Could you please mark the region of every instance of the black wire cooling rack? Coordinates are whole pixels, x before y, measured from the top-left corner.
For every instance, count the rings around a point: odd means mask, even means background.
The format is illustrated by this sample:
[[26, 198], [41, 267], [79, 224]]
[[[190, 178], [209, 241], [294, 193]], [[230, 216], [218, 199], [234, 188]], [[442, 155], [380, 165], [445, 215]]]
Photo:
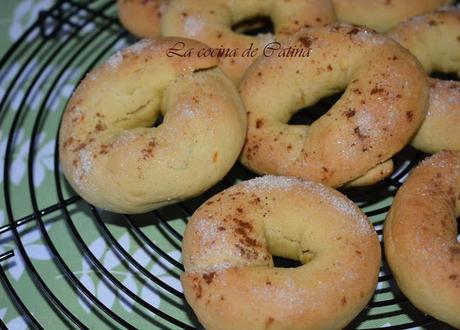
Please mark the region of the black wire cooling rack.
[[[146, 258], [161, 260], [177, 280], [183, 268], [182, 263], [167, 252], [174, 248], [179, 251], [186, 220], [205, 199], [240, 180], [251, 179], [254, 175], [237, 164], [223, 180], [203, 196], [142, 216], [112, 215], [97, 209], [83, 201], [67, 186], [59, 169], [57, 139], [59, 119], [66, 104], [58, 104], [56, 112], [50, 111], [58, 91], [67, 83], [73, 88], [86, 72], [106, 58], [119, 45], [133, 41], [118, 23], [114, 1], [80, 1], [66, 0], [57, 2], [48, 10], [40, 13], [38, 20], [15, 42], [0, 61], [0, 81], [5, 91], [0, 100], [0, 130], [6, 138], [3, 168], [3, 194], [7, 223], [0, 228], [0, 246], [7, 241], [15, 246], [0, 255], [0, 280], [4, 294], [0, 299], [0, 306], [10, 304], [24, 317], [29, 328], [124, 328], [193, 329], [201, 327], [183, 298], [182, 292], [146, 267]], [[448, 329], [449, 327], [416, 310], [399, 291], [387, 266], [383, 261], [377, 292], [366, 309], [347, 328], [374, 329], [377, 324], [387, 329], [408, 329], [419, 326], [428, 329]], [[395, 157], [396, 170], [391, 177], [371, 187], [343, 191], [363, 209], [372, 221], [380, 237], [385, 216], [391, 204], [391, 200], [412, 167], [425, 156], [409, 147]], [[162, 302], [159, 306], [144, 298], [102, 262], [87, 243], [88, 232], [95, 237], [101, 238], [122, 264], [127, 276], [155, 287]], [[79, 255], [86, 260], [88, 266], [108, 288], [116, 294], [116, 299], [131, 302], [133, 318], [124, 314], [122, 310], [112, 308], [91, 289], [76, 273], [77, 266], [69, 261], [69, 254]], [[24, 239], [24, 232], [38, 229], [43, 242], [52, 257], [49, 261], [67, 284], [66, 292], [57, 292], [50, 276], [33, 261]], [[36, 179], [37, 147], [44, 131], [53, 133], [56, 139], [53, 156], [54, 176], [46, 181], [46, 194], [34, 185]], [[12, 171], [18, 147], [14, 140], [22, 130], [30, 140], [25, 156], [27, 181], [19, 191], [12, 181]], [[7, 271], [11, 264], [20, 260], [24, 265], [25, 271], [30, 278], [31, 290], [36, 292], [41, 299], [31, 299], [29, 294], [18, 288]], [[130, 239], [144, 250], [144, 258], [140, 259], [119, 242], [116, 235], [120, 230], [128, 233]], [[77, 296], [91, 304], [91, 313], [82, 316], [68, 304], [69, 299]], [[332, 100], [323, 100], [315, 110], [302, 112], [310, 121], [330, 107]], [[59, 237], [51, 235], [47, 225], [50, 221], [63, 228]], [[77, 67], [81, 70], [72, 78], [67, 73], [68, 67]], [[19, 63], [11, 77], [4, 79], [14, 62]], [[46, 320], [52, 316], [58, 321], [51, 324]], [[0, 329], [7, 329], [6, 324], [0, 320]], [[278, 266], [283, 266], [281, 261], [277, 259]], [[91, 221], [79, 220], [86, 217]]]

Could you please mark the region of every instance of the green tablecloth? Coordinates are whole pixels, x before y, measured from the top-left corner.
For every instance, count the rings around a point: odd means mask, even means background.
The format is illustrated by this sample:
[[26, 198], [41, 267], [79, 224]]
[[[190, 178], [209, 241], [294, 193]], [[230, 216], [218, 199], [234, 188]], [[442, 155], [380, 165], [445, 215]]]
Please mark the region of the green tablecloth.
[[[125, 250], [145, 269], [171, 287], [181, 291], [178, 269], [160, 257], [130, 230], [125, 218], [92, 209], [83, 201], [71, 202], [67, 209], [71, 217], [70, 221], [58, 206], [58, 183], [55, 179], [54, 149], [59, 118], [76, 84], [90, 67], [105, 59], [116, 50], [133, 41], [105, 28], [103, 20], [95, 24], [87, 23], [77, 36], [67, 40], [73, 28], [64, 25], [68, 32], [44, 42], [38, 34], [33, 34], [6, 64], [0, 73], [0, 99], [6, 98], [0, 119], [0, 169], [4, 168], [6, 150], [10, 131], [15, 132], [8, 178], [0, 177], [2, 188], [0, 203], [0, 227], [7, 224], [9, 220], [28, 219], [34, 214], [33, 201], [35, 197], [38, 210], [45, 210], [45, 215], [40, 218], [52, 242], [62, 259], [79, 281], [111, 310], [138, 328], [176, 328], [129, 298], [94, 267], [84, 251], [80, 248], [71, 229], [73, 225], [99, 262], [123, 285], [150, 305], [188, 324], [197, 326], [190, 311], [181, 300], [160, 288], [117, 254], [111, 243], [106, 241], [101, 234], [107, 229]], [[29, 259], [45, 283], [60, 301], [87, 326], [97, 329], [118, 327], [114, 323], [74, 288], [46, 243], [35, 219], [18, 229]], [[1, 263], [10, 282], [33, 315], [47, 329], [62, 329], [70, 326], [48, 303], [32, 278], [30, 268], [25, 264], [10, 231], [0, 234], [0, 254], [13, 249], [17, 255]], [[54, 4], [52, 0], [2, 0], [0, 7], [0, 55], [4, 55], [7, 49], [35, 20], [39, 11]], [[171, 207], [161, 210], [155, 215], [132, 218], [144, 233], [174, 259], [180, 261], [180, 241], [169, 234], [156, 215], [162, 216], [179, 233], [183, 232], [186, 214], [182, 208]], [[396, 325], [421, 316], [406, 302], [403, 306], [378, 307], [367, 311], [352, 325], [363, 328]], [[29, 326], [4, 289], [0, 286], [0, 317], [9, 329], [25, 329]], [[386, 281], [379, 284], [380, 293], [375, 297], [375, 301], [392, 299], [392, 290], [385, 290], [392, 284]], [[64, 198], [71, 198], [76, 195], [64, 182], [61, 175]], [[185, 203], [185, 207], [192, 209], [204, 200], [200, 198]], [[388, 206], [392, 198], [382, 195], [378, 206]], [[115, 6], [108, 6], [107, 16], [116, 17]], [[11, 208], [11, 218], [7, 214], [6, 203], [9, 197]], [[34, 139], [33, 158], [29, 152], [30, 140]], [[9, 185], [8, 196], [2, 192], [6, 181]], [[33, 135], [33, 125], [39, 123], [38, 134]], [[104, 226], [98, 226], [95, 215], [100, 216]], [[382, 222], [383, 215], [372, 218], [376, 222]], [[376, 209], [377, 205], [368, 205], [366, 209]], [[16, 115], [19, 121], [13, 126]]]

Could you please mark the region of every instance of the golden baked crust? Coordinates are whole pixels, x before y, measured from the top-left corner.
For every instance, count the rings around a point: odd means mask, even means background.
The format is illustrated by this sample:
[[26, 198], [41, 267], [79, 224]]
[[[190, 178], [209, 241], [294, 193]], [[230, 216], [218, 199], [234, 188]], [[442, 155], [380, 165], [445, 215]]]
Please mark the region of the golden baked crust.
[[[395, 27], [388, 35], [412, 52], [419, 60], [427, 73], [430, 74], [435, 71], [446, 73], [456, 73], [460, 78], [460, 8], [447, 7], [441, 10], [421, 16], [413, 17]], [[437, 79], [430, 79], [430, 102], [427, 116], [411, 143], [416, 148], [428, 153], [434, 153], [444, 150], [460, 150], [460, 83], [456, 81], [444, 81]]]
[[409, 17], [429, 12], [439, 7], [453, 3], [455, 0], [332, 0], [337, 17], [340, 22], [350, 23], [369, 27], [379, 32], [385, 32], [389, 30], [400, 22]]
[[[392, 40], [368, 30], [347, 25], [336, 25], [328, 27], [305, 29], [284, 42], [284, 46], [305, 50], [307, 57], [279, 57], [282, 51], [270, 57], [260, 57], [247, 71], [239, 87], [248, 115], [248, 133], [246, 142], [240, 159], [244, 165], [258, 173], [294, 176], [321, 182], [330, 186], [337, 187], [347, 184], [361, 185], [375, 182], [389, 175], [392, 170], [391, 157], [405, 146], [419, 127], [426, 114], [428, 102], [428, 85], [426, 75], [418, 62], [409, 52]], [[344, 94], [328, 112], [310, 126], [287, 124], [291, 116], [299, 109], [314, 104], [323, 97], [344, 90]]]
[[[246, 133], [246, 118], [241, 100], [232, 82], [217, 67], [218, 59], [193, 57], [185, 58], [167, 57], [167, 50], [179, 41], [190, 47], [200, 48], [207, 46], [195, 41], [177, 38], [165, 38], [154, 40], [144, 40], [112, 56], [105, 64], [93, 71], [82, 81], [70, 101], [63, 116], [60, 133], [60, 159], [65, 174], [70, 184], [82, 197], [98, 207], [117, 212], [140, 213], [199, 194], [221, 179], [233, 165], [239, 155]], [[161, 112], [165, 118], [160, 126], [152, 128]]]
[[160, 34], [160, 20], [168, 5], [171, 0], [117, 0], [118, 12], [119, 19], [123, 26], [133, 34], [139, 37], [145, 38], [146, 37], [158, 37]]
[[427, 116], [421, 126], [417, 133], [411, 142], [412, 146], [426, 153], [435, 153], [444, 150], [460, 151], [460, 83], [456, 81], [445, 81], [437, 79], [430, 79], [430, 104], [428, 110]]
[[[329, 0], [251, 0], [247, 1], [217, 0], [210, 1], [200, 0], [178, 0], [171, 3], [161, 23], [161, 33], [165, 36], [180, 36], [199, 40], [215, 48], [239, 49], [239, 56], [229, 56], [221, 58], [221, 66], [223, 70], [234, 82], [238, 82], [249, 65], [254, 61], [254, 57], [243, 57], [242, 52], [253, 44], [253, 49], [258, 48], [260, 54], [265, 45], [269, 43], [294, 33], [306, 26], [319, 26], [329, 24], [336, 20]], [[275, 36], [270, 34], [260, 35], [256, 37], [244, 35], [232, 31], [232, 27], [235, 23], [259, 16], [268, 16], [273, 20]]]
[[408, 180], [398, 192], [385, 222], [384, 229], [384, 236], [385, 254], [400, 289], [416, 307], [438, 319], [448, 323], [455, 327], [460, 329], [460, 245], [457, 240], [457, 226], [456, 219], [460, 214], [460, 152], [445, 151], [437, 154], [423, 161], [411, 174]]
[[[265, 176], [238, 184], [211, 198], [197, 210], [187, 224], [183, 242], [183, 256], [185, 271], [181, 278], [185, 296], [206, 329], [334, 329], [341, 329], [353, 319], [367, 304], [376, 287], [381, 258], [379, 241], [371, 224], [359, 208], [339, 192], [320, 184], [293, 178]], [[304, 265], [296, 268], [273, 268], [272, 255], [298, 260]]]

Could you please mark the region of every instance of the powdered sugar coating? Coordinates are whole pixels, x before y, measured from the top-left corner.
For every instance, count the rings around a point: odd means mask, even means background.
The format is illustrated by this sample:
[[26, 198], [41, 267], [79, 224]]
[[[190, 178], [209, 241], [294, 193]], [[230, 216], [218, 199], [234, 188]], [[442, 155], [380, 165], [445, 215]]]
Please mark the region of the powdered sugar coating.
[[93, 155], [91, 150], [89, 147], [82, 149], [79, 154], [79, 157], [81, 162], [82, 174], [85, 176], [89, 174], [92, 169], [93, 165], [92, 158], [93, 160]]
[[[139, 54], [143, 52], [154, 45], [154, 40], [150, 39], [143, 39], [138, 42], [128, 47], [123, 50], [118, 51], [109, 58], [106, 63], [108, 64], [111, 69], [116, 69], [120, 66], [123, 61], [123, 54], [127, 54], [130, 53], [135, 54]], [[93, 80], [92, 78], [90, 77]]]
[[444, 6], [436, 10], [438, 12], [445, 12], [456, 11], [460, 11], [460, 3], [456, 3], [458, 4], [452, 5]]
[[148, 48], [152, 47], [154, 44], [154, 40], [150, 39], [143, 39], [139, 41], [125, 49], [125, 51], [131, 53], [138, 54], [144, 51]]
[[138, 136], [139, 135], [134, 132], [129, 130], [121, 132], [116, 139], [113, 144], [113, 148], [117, 149], [127, 144], [137, 138]]
[[277, 287], [271, 286], [256, 286], [250, 289], [253, 296], [261, 297], [265, 297], [267, 301], [275, 301], [282, 306], [287, 309], [292, 311], [298, 309], [298, 306], [301, 306], [307, 303], [311, 306], [320, 301], [313, 301], [308, 299], [309, 294], [303, 290], [299, 288], [292, 278], [286, 277], [281, 285]]
[[[443, 15], [443, 13], [449, 13], [449, 12], [457, 14], [460, 10], [460, 3], [455, 5], [445, 6], [437, 9], [437, 10], [431, 13], [419, 15], [407, 18], [404, 22], [400, 24], [400, 28], [410, 28], [414, 30], [414, 31], [418, 31], [422, 26], [426, 27], [428, 25], [429, 28], [432, 24], [432, 18], [438, 16]], [[438, 13], [438, 15], [435, 14]]]
[[452, 159], [449, 158], [449, 152], [440, 152], [436, 154], [421, 161], [417, 168], [428, 166], [430, 166], [445, 169], [449, 169], [450, 175], [448, 176], [453, 177], [460, 177], [460, 163], [458, 163], [452, 164]]
[[[231, 267], [235, 267], [235, 263], [228, 261], [224, 261], [209, 265], [209, 258], [220, 254], [224, 252], [237, 252], [234, 250], [227, 250], [226, 247], [230, 244], [227, 241], [227, 236], [221, 234], [218, 229], [220, 226], [214, 219], [203, 218], [195, 221], [193, 228], [198, 239], [195, 243], [200, 246], [200, 250], [205, 253], [195, 254], [191, 257], [191, 267], [187, 270], [190, 272], [210, 272], [212, 271], [219, 272]], [[241, 253], [237, 254], [232, 257], [240, 257]], [[206, 265], [203, 269], [202, 264]], [[213, 248], [209, 249], [212, 244]]]
[[414, 16], [409, 18], [402, 23], [402, 26], [407, 27], [413, 25], [413, 27], [416, 31], [418, 29], [418, 25], [424, 23], [428, 23], [428, 20], [426, 16], [422, 15], [417, 15], [419, 16]]
[[180, 110], [180, 114], [184, 117], [186, 118], [190, 118], [196, 116], [196, 112], [195, 112], [193, 107], [189, 104], [185, 104]]
[[208, 237], [216, 235], [218, 231], [217, 228], [218, 227], [216, 222], [209, 219], [204, 218], [204, 219], [197, 220], [194, 229], [199, 236], [202, 237]]
[[256, 36], [261, 40], [264, 45], [266, 45], [275, 41], [276, 40], [274, 35], [270, 33], [261, 33]]
[[123, 60], [123, 56], [121, 51], [118, 51], [108, 59], [106, 63], [113, 69], [115, 69], [121, 64]]
[[190, 16], [186, 18], [184, 26], [185, 31], [188, 36], [195, 37], [199, 35], [202, 31], [204, 27], [204, 23], [202, 19], [199, 17], [194, 16]]
[[78, 154], [78, 160], [80, 164], [80, 166], [76, 167], [73, 173], [74, 182], [79, 189], [83, 189], [83, 182], [92, 169], [93, 165], [92, 156], [92, 152], [88, 146], [79, 151]]
[[249, 191], [254, 189], [257, 190], [276, 189], [280, 189], [286, 191], [291, 189], [297, 185], [304, 185], [310, 182], [298, 179], [291, 177], [277, 176], [267, 175], [265, 176], [259, 177], [240, 183], [244, 188]]
[[348, 34], [349, 38], [355, 41], [361, 42], [361, 43], [378, 45], [387, 43], [389, 40], [388, 38], [378, 33], [374, 30], [369, 28], [363, 27], [350, 26], [350, 24], [344, 23], [336, 23], [329, 29], [332, 31], [338, 31], [342, 29], [350, 31], [346, 34]]
[[287, 192], [292, 190], [297, 187], [320, 195], [327, 205], [334, 207], [338, 211], [355, 219], [359, 225], [360, 230], [364, 234], [369, 234], [373, 232], [373, 228], [366, 216], [355, 204], [344, 196], [333, 192], [332, 188], [326, 186], [312, 181], [307, 181], [291, 177], [274, 176], [268, 175], [266, 176], [260, 177], [241, 183], [245, 190], [249, 192], [260, 190], [282, 190]]
[[89, 80], [94, 81], [97, 79], [97, 74], [94, 72], [89, 72], [87, 76]]
[[370, 43], [376, 45], [380, 45], [384, 44], [388, 42], [388, 39], [385, 37], [376, 33], [375, 32], [375, 31], [365, 29], [361, 29], [353, 36], [353, 40], [358, 41], [364, 43]]
[[433, 107], [438, 110], [445, 111], [454, 111], [450, 109], [453, 107], [460, 108], [460, 83], [455, 81], [435, 80], [435, 84], [432, 88], [430, 96], [430, 101], [432, 105], [429, 109], [429, 111], [433, 111]]

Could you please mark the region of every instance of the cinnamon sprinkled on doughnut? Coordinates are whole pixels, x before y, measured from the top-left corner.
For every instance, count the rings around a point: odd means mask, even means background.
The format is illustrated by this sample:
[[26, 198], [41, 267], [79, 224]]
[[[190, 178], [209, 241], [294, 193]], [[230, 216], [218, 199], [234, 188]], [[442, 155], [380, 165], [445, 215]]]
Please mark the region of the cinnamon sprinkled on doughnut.
[[213, 279], [216, 275], [216, 273], [214, 272], [210, 272], [212, 273], [204, 274], [202, 276], [203, 278], [208, 285], [212, 283]]
[[310, 48], [313, 42], [311, 38], [307, 37], [304, 37], [297, 39], [302, 43], [305, 48]]
[[356, 113], [356, 110], [354, 109], [349, 109], [345, 112], [345, 116], [348, 118], [349, 118], [353, 117]]
[[409, 122], [413, 120], [414, 115], [412, 111], [407, 111], [406, 114], [407, 119]]
[[257, 119], [256, 124], [256, 128], [258, 129], [262, 128], [263, 124], [264, 124], [264, 120], [262, 119]]

